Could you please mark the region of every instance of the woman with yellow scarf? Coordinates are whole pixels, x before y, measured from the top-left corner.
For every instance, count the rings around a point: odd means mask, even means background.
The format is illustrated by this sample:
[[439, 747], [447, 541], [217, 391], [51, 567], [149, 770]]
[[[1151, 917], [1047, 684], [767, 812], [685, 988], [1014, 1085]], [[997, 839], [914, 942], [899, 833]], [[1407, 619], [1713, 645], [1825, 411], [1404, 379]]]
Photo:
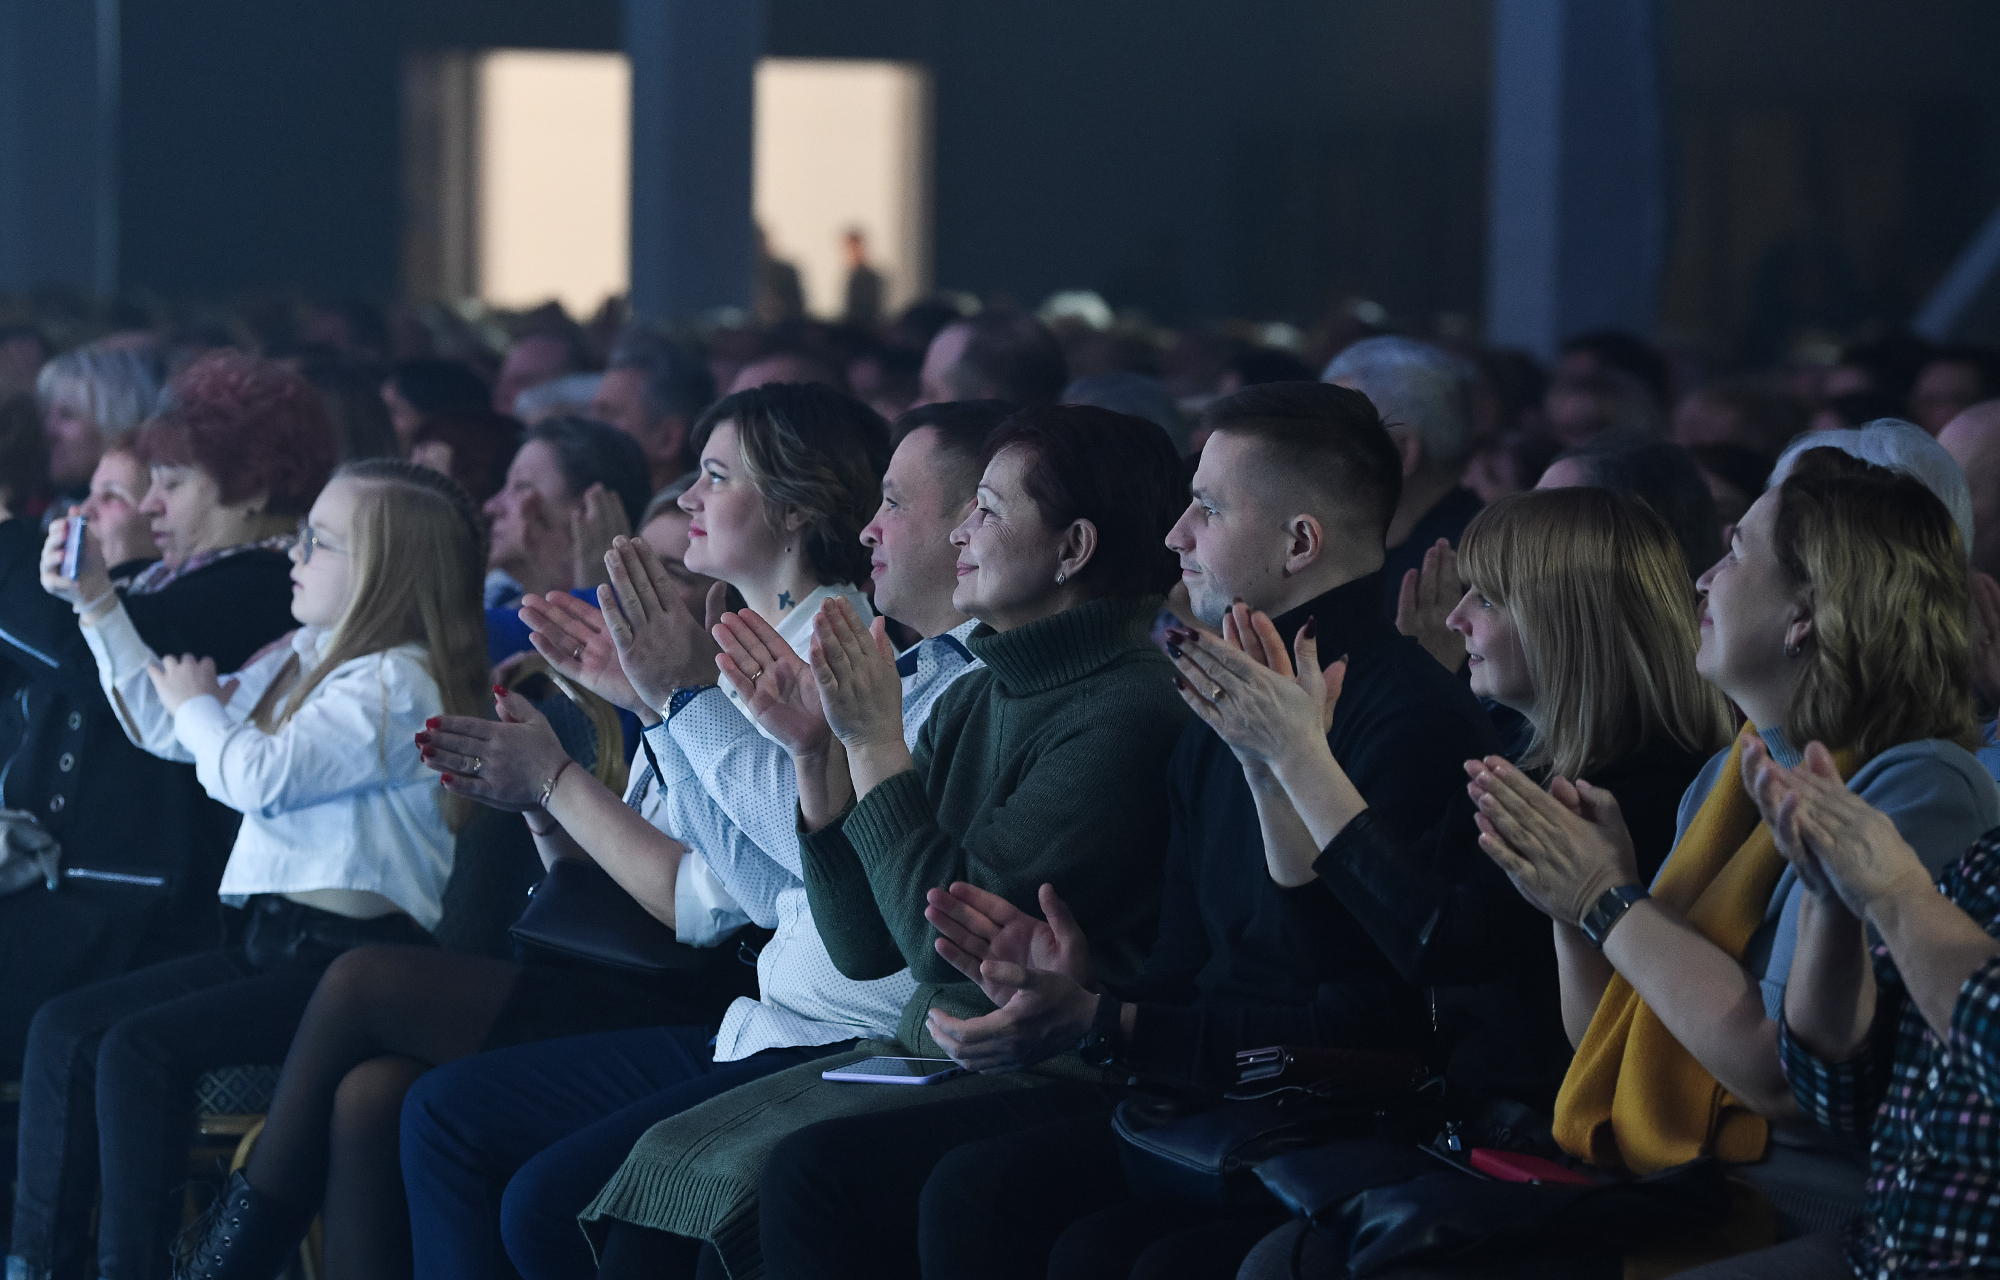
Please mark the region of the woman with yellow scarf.
[[1968, 644], [1969, 602], [1965, 550], [1944, 504], [1917, 480], [1828, 449], [1810, 450], [1783, 484], [1762, 496], [1732, 533], [1725, 556], [1697, 582], [1705, 600], [1697, 668], [1750, 718], [1736, 744], [1710, 761], [1682, 801], [1674, 851], [1649, 889], [1638, 882], [1628, 834], [1610, 794], [1557, 779], [1545, 793], [1499, 758], [1469, 765], [1486, 849], [1526, 898], [1554, 920], [1566, 1026], [1578, 1049], [1556, 1104], [1555, 1137], [1569, 1153], [1603, 1169], [1645, 1174], [1714, 1155], [1744, 1184], [1737, 1212], [1721, 1231], [1627, 1270], [1656, 1276], [1780, 1240], [1842, 1227], [1861, 1206], [1866, 1165], [1860, 1146], [1839, 1143], [1805, 1121], [1779, 1061], [1779, 1024], [1806, 889], [1778, 851], [1741, 774], [1746, 743], [1762, 741], [1752, 756], [1794, 766], [1805, 742], [1825, 742], [1848, 789], [1887, 816], [1933, 876], [2000, 818], [2000, 795], [1968, 749], [1975, 741]]

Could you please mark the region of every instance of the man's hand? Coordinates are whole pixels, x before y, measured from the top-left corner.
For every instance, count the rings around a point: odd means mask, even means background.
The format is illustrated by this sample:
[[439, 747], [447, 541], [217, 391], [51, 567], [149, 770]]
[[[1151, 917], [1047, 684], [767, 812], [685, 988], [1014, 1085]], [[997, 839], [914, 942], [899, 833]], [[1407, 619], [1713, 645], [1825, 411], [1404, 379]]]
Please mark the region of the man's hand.
[[474, 717], [433, 717], [415, 737], [425, 764], [441, 774], [441, 784], [448, 790], [507, 812], [526, 812], [540, 808], [543, 788], [569, 758], [550, 725], [521, 694], [511, 692], [496, 696], [496, 708], [504, 719], [498, 723]]
[[1448, 540], [1441, 538], [1425, 552], [1421, 569], [1407, 570], [1400, 588], [1395, 626], [1400, 633], [1417, 639], [1420, 645], [1450, 671], [1457, 673], [1467, 664], [1465, 638], [1447, 627], [1446, 620], [1464, 595], [1465, 588], [1459, 576], [1456, 554]]
[[[597, 588], [601, 611], [624, 673], [638, 697], [661, 716], [676, 689], [713, 683], [718, 647], [700, 621], [681, 605], [663, 563], [649, 545], [635, 538], [619, 538], [607, 558], [611, 583]], [[720, 582], [710, 590], [709, 609], [719, 614], [719, 598], [727, 594]]]
[[715, 662], [722, 678], [737, 694], [747, 715], [786, 747], [794, 758], [819, 759], [829, 750], [834, 739], [821, 705], [818, 686], [811, 668], [758, 613], [749, 609], [722, 614], [711, 633], [722, 649]]
[[896, 669], [894, 650], [886, 635], [886, 621], [878, 617], [871, 625], [863, 624], [858, 613], [846, 599], [835, 596], [825, 602], [813, 622], [812, 666], [826, 720], [851, 754], [868, 746], [903, 743], [901, 678]]
[[602, 610], [582, 602], [564, 591], [541, 596], [523, 595], [519, 615], [530, 629], [530, 645], [557, 673], [650, 723], [659, 720], [661, 712], [642, 699], [626, 677]]
[[214, 660], [190, 655], [166, 656], [148, 664], [147, 673], [163, 705], [170, 715], [176, 712], [188, 701], [199, 696], [211, 696], [226, 704], [239, 684], [235, 679], [219, 683]]
[[976, 967], [981, 988], [1008, 990], [1011, 996], [994, 1012], [974, 1019], [959, 1019], [934, 1008], [926, 1015], [929, 1033], [956, 1063], [973, 1072], [1018, 1071], [1056, 1054], [1074, 1049], [1094, 1021], [1100, 997], [1063, 975], [990, 960]]
[[[1059, 974], [1087, 990], [1096, 990], [1086, 937], [1050, 883], [1039, 887], [1039, 901], [1047, 920], [1039, 920], [996, 894], [964, 882], [955, 882], [947, 889], [929, 889], [925, 917], [939, 933], [934, 947], [945, 960], [984, 986], [980, 964], [989, 961]], [[997, 1004], [1005, 1004], [1012, 989], [987, 989], [986, 994]]]
[[594, 483], [587, 490], [570, 519], [573, 562], [572, 585], [579, 590], [606, 584], [610, 580], [606, 560], [617, 538], [631, 536], [633, 531], [621, 500], [601, 483]]

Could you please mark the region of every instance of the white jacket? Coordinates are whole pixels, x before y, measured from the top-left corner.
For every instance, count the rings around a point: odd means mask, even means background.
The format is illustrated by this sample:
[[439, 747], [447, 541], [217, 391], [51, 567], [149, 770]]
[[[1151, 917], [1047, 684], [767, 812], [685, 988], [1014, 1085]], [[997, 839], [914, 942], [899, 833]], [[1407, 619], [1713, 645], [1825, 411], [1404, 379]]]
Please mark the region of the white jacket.
[[159, 758], [195, 763], [199, 780], [209, 795], [244, 815], [219, 887], [222, 901], [237, 906], [255, 894], [287, 894], [329, 889], [368, 891], [391, 901], [428, 931], [437, 927], [454, 847], [436, 774], [424, 766], [413, 736], [443, 707], [423, 646], [406, 645], [346, 661], [327, 676], [278, 732], [266, 734], [248, 721], [249, 713], [295, 652], [304, 675], [316, 668], [333, 634], [304, 627], [233, 675], [238, 683], [226, 704], [211, 696], [191, 698], [169, 715], [145, 670], [155, 657], [120, 606], [83, 633], [97, 661], [101, 683], [131, 741]]

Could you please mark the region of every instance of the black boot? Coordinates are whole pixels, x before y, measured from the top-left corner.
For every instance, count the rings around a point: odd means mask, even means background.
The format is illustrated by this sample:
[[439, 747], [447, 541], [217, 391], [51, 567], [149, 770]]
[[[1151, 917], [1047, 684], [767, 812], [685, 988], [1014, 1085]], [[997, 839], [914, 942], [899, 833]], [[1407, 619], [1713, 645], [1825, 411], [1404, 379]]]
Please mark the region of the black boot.
[[299, 1210], [255, 1190], [240, 1171], [233, 1173], [221, 1197], [184, 1237], [184, 1247], [173, 1268], [173, 1280], [274, 1280], [300, 1244], [314, 1214]]

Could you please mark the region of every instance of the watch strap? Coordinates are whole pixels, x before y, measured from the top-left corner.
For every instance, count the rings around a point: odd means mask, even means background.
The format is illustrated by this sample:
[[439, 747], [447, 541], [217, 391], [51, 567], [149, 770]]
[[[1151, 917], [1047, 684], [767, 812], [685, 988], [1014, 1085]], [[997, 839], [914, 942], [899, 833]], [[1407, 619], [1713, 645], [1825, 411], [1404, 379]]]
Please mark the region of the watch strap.
[[1107, 994], [1100, 995], [1095, 1016], [1089, 1029], [1078, 1044], [1078, 1054], [1087, 1065], [1102, 1067], [1111, 1065], [1118, 1055], [1123, 1003]]
[[1594, 947], [1601, 951], [1608, 934], [1634, 904], [1650, 896], [1644, 885], [1628, 884], [1605, 891], [1579, 923], [1579, 927]]

